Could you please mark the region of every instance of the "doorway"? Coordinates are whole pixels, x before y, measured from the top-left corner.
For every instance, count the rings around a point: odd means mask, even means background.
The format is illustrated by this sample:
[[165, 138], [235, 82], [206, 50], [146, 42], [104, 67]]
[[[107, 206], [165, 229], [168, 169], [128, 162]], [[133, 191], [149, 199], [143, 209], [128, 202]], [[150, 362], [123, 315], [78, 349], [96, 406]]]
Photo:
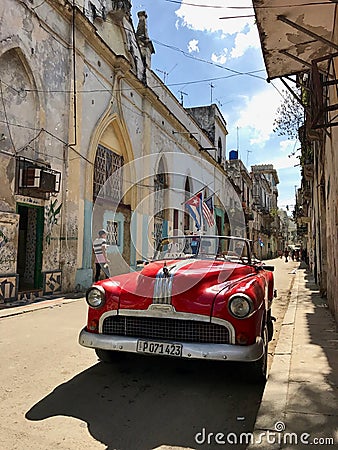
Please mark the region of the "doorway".
[[223, 235], [222, 222], [222, 217], [218, 215], [216, 215], [216, 224], [217, 234], [221, 236]]
[[44, 208], [39, 206], [33, 206], [21, 204], [17, 204], [17, 212], [20, 216], [19, 223], [18, 249], [17, 262], [17, 272], [19, 275], [19, 291], [24, 291], [42, 288], [42, 257], [43, 237], [44, 215]]

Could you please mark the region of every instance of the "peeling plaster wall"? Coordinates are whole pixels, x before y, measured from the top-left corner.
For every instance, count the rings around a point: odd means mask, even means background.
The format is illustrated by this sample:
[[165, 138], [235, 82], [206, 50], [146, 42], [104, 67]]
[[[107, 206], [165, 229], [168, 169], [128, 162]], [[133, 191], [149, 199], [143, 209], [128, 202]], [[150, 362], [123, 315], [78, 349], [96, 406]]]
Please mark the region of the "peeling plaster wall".
[[208, 136], [212, 143], [215, 143], [215, 111], [213, 106], [202, 106], [204, 107], [189, 108], [185, 108], [192, 116]]
[[[43, 271], [62, 270], [62, 291], [88, 287], [92, 281], [92, 247], [93, 167], [97, 146], [101, 141], [108, 147], [123, 155], [126, 162], [161, 151], [164, 156], [169, 183], [173, 182], [173, 174], [178, 170], [176, 157], [166, 157], [169, 152], [184, 153], [198, 157], [192, 166], [186, 164], [178, 167], [184, 176], [190, 175], [192, 170], [203, 183], [210, 184], [214, 182], [222, 197], [226, 198], [224, 183], [224, 173], [211, 162], [208, 170], [204, 170], [199, 146], [211, 148], [215, 142], [207, 137], [156, 75], [147, 68], [147, 81], [154, 91], [144, 86], [144, 70], [135, 36], [121, 34], [121, 22], [133, 33], [133, 28], [127, 17], [114, 20], [88, 22], [77, 10], [75, 31], [76, 53], [75, 79], [77, 88], [76, 103], [76, 129], [74, 123], [72, 23], [71, 11], [59, 0], [43, 2], [33, 13], [30, 1], [26, 6], [18, 0], [2, 0], [0, 4], [0, 58], [6, 53], [3, 76], [7, 76], [6, 83], [18, 87], [17, 91], [6, 91], [9, 114], [12, 120], [27, 127], [18, 130], [13, 127], [13, 139], [16, 149], [21, 148], [21, 155], [33, 159], [40, 158], [50, 163], [52, 168], [62, 173], [61, 192], [45, 201], [14, 196], [14, 158], [0, 155], [0, 176], [5, 175], [5, 184], [0, 186], [0, 211], [15, 212], [16, 201], [44, 207]], [[143, 199], [149, 197], [142, 212], [138, 212], [137, 240], [140, 253], [149, 254], [150, 235], [147, 227], [154, 210], [154, 202], [150, 200], [154, 189], [143, 187], [128, 195], [126, 209], [119, 211], [124, 237], [129, 234], [131, 215]], [[157, 171], [158, 155], [150, 161], [138, 163], [134, 169], [124, 174], [126, 182], [142, 180], [144, 172], [152, 175]], [[128, 264], [136, 259], [136, 250], [127, 239], [123, 241], [123, 253]], [[167, 200], [180, 209], [182, 198], [169, 193]], [[10, 139], [6, 139], [6, 151], [13, 153]], [[194, 179], [191, 189], [196, 190], [200, 187]], [[179, 221], [182, 225], [183, 214], [181, 210]], [[42, 128], [48, 131], [38, 134]], [[104, 213], [112, 215], [107, 208]], [[193, 139], [188, 135], [193, 131]], [[70, 148], [64, 143], [72, 143]], [[6, 133], [3, 127], [0, 131]]]
[[[326, 217], [327, 257], [327, 297], [329, 306], [338, 323], [338, 300], [337, 296], [338, 288], [338, 256], [337, 252], [338, 246], [338, 125], [330, 129], [331, 136], [327, 136], [326, 140], [325, 165], [325, 190], [327, 211], [326, 212]], [[337, 86], [333, 86], [330, 90], [330, 104], [338, 104]], [[336, 11], [335, 24], [335, 28], [333, 32], [333, 41], [338, 45], [338, 11]], [[334, 69], [336, 75], [338, 72], [338, 57], [333, 60], [335, 65]], [[333, 111], [331, 117], [335, 117], [337, 111]]]
[[[43, 207], [48, 210], [49, 202], [57, 200], [62, 203], [62, 191], [64, 179], [63, 164], [64, 143], [68, 142], [68, 130], [70, 94], [71, 53], [68, 44], [70, 33], [69, 24], [46, 1], [35, 11], [28, 9], [35, 5], [14, 0], [2, 0], [0, 6], [0, 75], [1, 83], [0, 134], [4, 134], [5, 139], [1, 141], [1, 150], [7, 154], [0, 154], [0, 215], [6, 212], [15, 213], [18, 201], [22, 205]], [[61, 193], [45, 200], [30, 196], [15, 193], [16, 155], [49, 164], [52, 169], [61, 172]], [[61, 227], [63, 210], [61, 210], [56, 223], [52, 223], [45, 217], [42, 253], [42, 271], [60, 270], [60, 252]], [[17, 236], [13, 248], [14, 262], [5, 270], [17, 273]], [[29, 261], [33, 268], [35, 261]], [[33, 230], [35, 225], [28, 225]], [[27, 255], [29, 250], [27, 245]]]
[[5, 274], [5, 273], [12, 274], [16, 273], [17, 244], [18, 238], [18, 230], [19, 216], [16, 214], [6, 213], [0, 211], [0, 273]]
[[327, 210], [326, 214], [327, 230], [326, 234], [327, 238], [327, 264], [328, 268], [327, 281], [327, 295], [330, 308], [335, 315], [337, 322], [338, 320], [338, 302], [337, 298], [338, 286], [338, 263], [337, 259], [338, 239], [338, 175], [338, 155], [336, 142], [338, 142], [338, 134], [335, 128], [332, 136], [332, 140], [326, 147], [326, 159], [327, 163], [326, 168], [326, 190], [325, 188]]
[[[308, 65], [302, 64], [301, 60], [310, 64], [314, 59], [334, 54], [338, 43], [338, 12], [336, 2], [327, 2], [320, 6], [310, 3], [301, 5], [296, 2], [286, 2], [284, 6], [279, 4], [278, 0], [253, 0], [257, 24], [259, 30], [262, 48], [269, 78], [279, 77], [284, 74], [290, 74], [308, 70]], [[310, 221], [308, 225], [309, 233], [303, 239], [309, 251], [310, 266], [320, 287], [322, 295], [327, 294], [328, 303], [338, 323], [338, 301], [337, 297], [338, 287], [337, 251], [338, 245], [338, 208], [337, 204], [338, 194], [338, 126], [327, 126], [319, 140], [314, 141], [314, 177], [311, 181], [313, 188], [311, 207], [308, 216]], [[337, 86], [330, 86], [329, 104], [334, 105], [338, 103], [337, 92]], [[297, 29], [298, 25], [329, 41], [325, 42], [319, 38], [312, 37], [302, 30]], [[334, 57], [335, 68], [331, 72], [337, 79], [338, 67], [338, 58]], [[336, 115], [337, 111], [333, 111], [330, 118], [337, 122]], [[285, 17], [296, 25], [285, 23]], [[285, 16], [283, 20], [278, 20], [279, 15]]]
[[[338, 245], [338, 127], [332, 127], [331, 132], [331, 139], [326, 139], [325, 170], [326, 174], [325, 179], [326, 209], [326, 219], [327, 229], [326, 233], [327, 239], [327, 295], [329, 306], [334, 315], [338, 323], [338, 301], [337, 297], [338, 287], [338, 257], [337, 253]], [[331, 89], [331, 103], [338, 103], [338, 100], [335, 89]], [[338, 69], [336, 66], [336, 72]]]
[[[322, 5], [308, 3], [302, 5], [298, 2], [292, 1], [281, 2], [277, 0], [253, 0], [253, 6], [258, 8], [255, 9], [256, 19], [268, 74], [271, 79], [278, 77], [283, 73], [296, 73], [303, 70], [307, 70], [307, 66], [301, 63], [299, 59], [308, 62], [325, 55], [331, 52], [332, 48], [326, 44], [318, 40], [313, 39], [303, 32], [290, 25], [278, 20], [277, 16], [281, 15], [298, 25], [329, 40], [331, 37], [334, 21], [334, 15], [335, 7], [334, 2], [327, 2]], [[281, 49], [287, 50], [298, 59], [291, 58], [280, 52]]]

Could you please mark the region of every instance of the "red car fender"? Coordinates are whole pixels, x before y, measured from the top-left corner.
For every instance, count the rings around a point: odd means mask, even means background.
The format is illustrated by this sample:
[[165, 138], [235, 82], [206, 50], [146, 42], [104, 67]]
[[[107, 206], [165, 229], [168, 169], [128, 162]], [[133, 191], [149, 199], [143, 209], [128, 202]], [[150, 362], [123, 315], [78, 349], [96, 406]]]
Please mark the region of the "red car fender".
[[[226, 286], [215, 296], [212, 311], [212, 316], [218, 318], [226, 320], [232, 324], [235, 330], [236, 342], [240, 335], [247, 335], [247, 345], [253, 344], [258, 336], [261, 336], [263, 325], [266, 319], [267, 305], [268, 301], [265, 298], [265, 290], [266, 282], [265, 277], [258, 273], [259, 274], [250, 275], [230, 285]], [[230, 297], [238, 293], [245, 294], [252, 300], [254, 308], [253, 312], [246, 318], [240, 319], [233, 316], [228, 309], [228, 305]]]
[[87, 326], [87, 330], [97, 334], [98, 328], [94, 329], [94, 324], [96, 323], [98, 327], [98, 325], [100, 318], [104, 313], [108, 311], [117, 310], [119, 305], [119, 299], [121, 288], [121, 286], [115, 282], [113, 283], [110, 279], [106, 279], [96, 283], [89, 289], [93, 288], [97, 285], [103, 287], [105, 291], [105, 303], [99, 308], [88, 307]]
[[274, 277], [272, 272], [267, 271], [266, 274], [266, 278], [268, 285], [268, 300], [271, 302], [273, 300], [274, 296]]

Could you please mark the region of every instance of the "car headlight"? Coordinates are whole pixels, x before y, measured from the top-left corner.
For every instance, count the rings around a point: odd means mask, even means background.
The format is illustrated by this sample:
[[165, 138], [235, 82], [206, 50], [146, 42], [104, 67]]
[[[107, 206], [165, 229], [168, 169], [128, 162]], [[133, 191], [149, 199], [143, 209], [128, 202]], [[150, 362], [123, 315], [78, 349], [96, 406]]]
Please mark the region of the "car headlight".
[[105, 301], [105, 293], [104, 289], [100, 286], [96, 286], [96, 287], [91, 288], [87, 291], [86, 296], [86, 300], [89, 306], [93, 308], [97, 308], [102, 307]]
[[237, 318], [246, 318], [252, 312], [253, 308], [253, 304], [251, 298], [244, 294], [235, 294], [230, 298], [229, 303], [229, 310], [232, 315]]

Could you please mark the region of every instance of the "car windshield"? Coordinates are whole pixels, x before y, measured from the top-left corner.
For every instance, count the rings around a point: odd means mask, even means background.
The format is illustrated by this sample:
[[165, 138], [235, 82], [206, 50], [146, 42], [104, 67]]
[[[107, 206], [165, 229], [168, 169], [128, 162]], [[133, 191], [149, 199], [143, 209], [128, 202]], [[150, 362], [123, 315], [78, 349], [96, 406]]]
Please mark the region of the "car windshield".
[[187, 236], [173, 236], [162, 239], [158, 246], [154, 256], [154, 260], [171, 259], [198, 258], [203, 259], [216, 259], [216, 258], [239, 262], [247, 263], [251, 262], [249, 241], [245, 239], [237, 237], [221, 236], [209, 236], [189, 235]]

